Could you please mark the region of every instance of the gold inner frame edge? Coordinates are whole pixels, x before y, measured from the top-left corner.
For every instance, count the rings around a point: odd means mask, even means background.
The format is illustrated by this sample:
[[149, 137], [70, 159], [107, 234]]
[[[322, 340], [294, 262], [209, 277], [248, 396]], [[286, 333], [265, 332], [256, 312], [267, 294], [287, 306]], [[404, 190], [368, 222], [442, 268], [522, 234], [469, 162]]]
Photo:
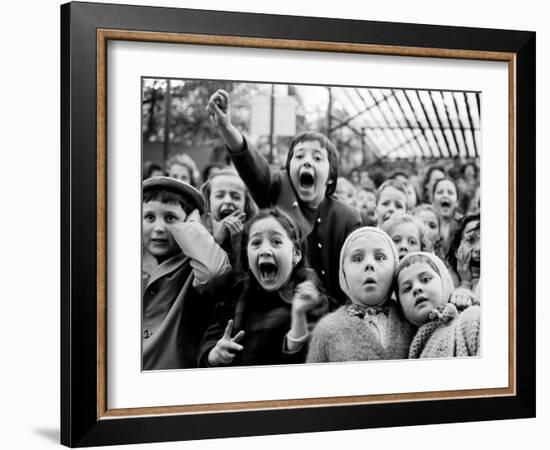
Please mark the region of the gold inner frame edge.
[[[96, 33], [97, 39], [96, 59], [97, 103], [97, 206], [97, 274], [97, 419], [113, 419], [125, 417], [226, 412], [337, 406], [415, 401], [511, 396], [516, 394], [516, 209], [515, 135], [516, 123], [516, 53], [449, 49], [315, 41], [302, 41], [282, 39], [250, 38], [249, 37], [137, 31], [106, 29], [98, 29]], [[498, 388], [352, 396], [255, 401], [190, 405], [158, 406], [135, 408], [107, 409], [107, 365], [106, 361], [107, 341], [107, 180], [107, 44], [108, 40], [113, 40], [258, 48], [372, 54], [399, 56], [483, 60], [508, 62], [509, 84], [509, 193], [509, 297], [509, 353], [508, 387]]]

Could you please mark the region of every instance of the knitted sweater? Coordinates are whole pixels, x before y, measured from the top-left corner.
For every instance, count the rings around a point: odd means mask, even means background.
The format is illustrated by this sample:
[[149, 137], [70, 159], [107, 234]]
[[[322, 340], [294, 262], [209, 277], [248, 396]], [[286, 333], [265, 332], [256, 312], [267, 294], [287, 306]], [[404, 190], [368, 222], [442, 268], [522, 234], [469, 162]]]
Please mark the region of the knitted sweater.
[[475, 356], [479, 354], [480, 324], [480, 307], [476, 305], [468, 308], [459, 314], [454, 304], [447, 303], [444, 307], [439, 317], [421, 326], [412, 341], [409, 352], [409, 358], [430, 358]]
[[[323, 318], [313, 330], [307, 358], [307, 363], [400, 359], [407, 358], [408, 349], [415, 330], [414, 326], [406, 321], [393, 301], [390, 301], [386, 321], [385, 327], [378, 327], [375, 322], [370, 319], [368, 315], [364, 318], [349, 315], [345, 305]], [[385, 339], [381, 339], [380, 331], [385, 333]], [[388, 342], [386, 346], [382, 345], [384, 341]]]

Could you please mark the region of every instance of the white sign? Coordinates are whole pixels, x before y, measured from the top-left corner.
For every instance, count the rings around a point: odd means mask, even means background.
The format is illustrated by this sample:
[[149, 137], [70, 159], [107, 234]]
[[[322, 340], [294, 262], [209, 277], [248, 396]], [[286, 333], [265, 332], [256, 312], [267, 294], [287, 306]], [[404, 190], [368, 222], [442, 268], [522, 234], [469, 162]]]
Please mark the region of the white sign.
[[[294, 136], [296, 133], [296, 102], [294, 98], [290, 96], [274, 96], [274, 123], [273, 134], [277, 136]], [[270, 135], [271, 96], [267, 95], [258, 95], [252, 99], [251, 106], [251, 126], [250, 131], [251, 135], [260, 136]]]

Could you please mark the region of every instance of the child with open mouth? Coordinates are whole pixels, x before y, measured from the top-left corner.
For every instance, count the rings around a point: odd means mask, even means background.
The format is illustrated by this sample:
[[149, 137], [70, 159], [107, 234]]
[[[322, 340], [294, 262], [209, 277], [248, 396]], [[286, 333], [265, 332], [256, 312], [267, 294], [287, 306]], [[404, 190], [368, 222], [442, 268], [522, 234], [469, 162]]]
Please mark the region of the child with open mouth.
[[339, 278], [341, 286], [348, 296], [348, 303], [321, 319], [313, 331], [307, 358], [307, 362], [335, 362], [392, 359], [403, 359], [407, 357], [410, 343], [415, 330], [413, 326], [407, 321], [391, 296], [393, 289], [398, 261], [398, 252], [391, 238], [383, 230], [373, 227], [362, 227], [351, 233], [346, 240], [341, 250]]
[[310, 329], [315, 321], [328, 310], [328, 301], [313, 270], [306, 268], [300, 230], [289, 215], [277, 208], [262, 210], [247, 223], [243, 232], [242, 257], [244, 264], [241, 273], [234, 272], [231, 276], [220, 280], [215, 323], [210, 326], [204, 336], [199, 357], [199, 365], [204, 366], [266, 365], [304, 362]]
[[345, 237], [353, 230], [361, 225], [360, 214], [355, 208], [337, 200], [334, 196], [338, 174], [338, 153], [332, 142], [324, 135], [314, 132], [304, 132], [297, 135], [291, 141], [284, 169], [272, 170], [266, 158], [258, 151], [252, 148], [249, 142], [230, 121], [230, 98], [226, 91], [218, 90], [210, 98], [207, 109], [227, 148], [237, 170], [247, 186], [254, 200], [260, 208], [278, 206], [293, 217], [307, 242], [306, 251], [308, 259], [330, 296], [340, 303], [345, 302], [345, 294], [340, 290], [337, 276], [338, 270], [338, 254]]
[[257, 209], [244, 183], [235, 170], [229, 169], [222, 169], [211, 175], [209, 179], [201, 188], [201, 192], [205, 200], [206, 219], [205, 224], [214, 237], [215, 241], [226, 251], [233, 267], [237, 262], [237, 258], [240, 252], [241, 237], [245, 222], [256, 213]]
[[441, 246], [443, 254], [446, 254], [449, 248], [452, 230], [456, 225], [461, 216], [458, 210], [459, 203], [458, 194], [458, 189], [455, 182], [451, 179], [446, 177], [436, 181], [433, 187], [433, 205], [441, 218], [440, 228]]
[[454, 232], [448, 253], [447, 260], [450, 266], [455, 285], [457, 288], [453, 294], [456, 299], [454, 302], [461, 306], [467, 306], [476, 301], [479, 301], [479, 296], [474, 295], [474, 292], [479, 292], [478, 288], [480, 277], [481, 251], [480, 250], [480, 217], [479, 213], [475, 213], [466, 215], [462, 218]]
[[377, 194], [377, 204], [376, 206], [377, 222], [378, 227], [381, 227], [383, 223], [389, 219], [394, 213], [399, 212], [404, 213], [408, 211], [408, 196], [406, 188], [402, 183], [396, 180], [390, 179], [384, 182], [378, 189]]
[[398, 300], [408, 321], [418, 327], [409, 349], [409, 358], [427, 358], [475, 356], [479, 354], [480, 324], [480, 309], [479, 305], [470, 306], [460, 313], [455, 305], [450, 301], [454, 288], [452, 279], [444, 263], [435, 255], [423, 252], [413, 252], [406, 256], [399, 264], [396, 291]]

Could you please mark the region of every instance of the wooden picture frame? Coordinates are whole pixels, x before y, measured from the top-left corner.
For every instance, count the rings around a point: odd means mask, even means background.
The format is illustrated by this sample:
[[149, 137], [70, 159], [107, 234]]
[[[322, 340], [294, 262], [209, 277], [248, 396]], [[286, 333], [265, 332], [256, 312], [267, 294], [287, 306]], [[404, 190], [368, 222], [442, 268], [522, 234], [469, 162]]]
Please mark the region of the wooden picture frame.
[[[535, 417], [535, 264], [531, 251], [535, 245], [535, 33], [530, 32], [375, 22], [86, 3], [70, 3], [61, 6], [61, 143], [61, 202], [62, 206], [61, 253], [61, 442], [68, 447], [338, 430], [422, 424]], [[509, 231], [509, 382], [507, 388], [362, 396], [314, 398], [172, 406], [117, 410], [109, 408], [107, 402], [107, 362], [106, 355], [107, 235], [107, 42], [112, 40], [293, 50], [498, 61], [507, 62], [509, 77]]]

